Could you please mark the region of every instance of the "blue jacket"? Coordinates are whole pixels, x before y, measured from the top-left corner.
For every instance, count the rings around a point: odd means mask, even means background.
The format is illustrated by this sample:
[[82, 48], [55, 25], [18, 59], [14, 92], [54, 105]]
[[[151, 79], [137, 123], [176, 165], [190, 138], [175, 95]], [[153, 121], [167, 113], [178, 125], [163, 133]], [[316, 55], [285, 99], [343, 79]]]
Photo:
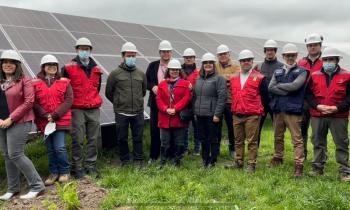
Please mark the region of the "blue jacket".
[[[272, 94], [272, 99], [270, 103], [270, 105], [272, 112], [277, 113], [284, 112], [290, 114], [301, 115], [303, 110], [304, 99], [305, 91], [305, 82], [301, 87], [294, 91], [289, 92], [285, 95]], [[286, 75], [286, 69], [282, 68], [276, 69], [273, 76], [278, 84], [288, 83], [292, 83], [298, 76], [306, 71], [305, 69], [297, 66], [294, 66]]]

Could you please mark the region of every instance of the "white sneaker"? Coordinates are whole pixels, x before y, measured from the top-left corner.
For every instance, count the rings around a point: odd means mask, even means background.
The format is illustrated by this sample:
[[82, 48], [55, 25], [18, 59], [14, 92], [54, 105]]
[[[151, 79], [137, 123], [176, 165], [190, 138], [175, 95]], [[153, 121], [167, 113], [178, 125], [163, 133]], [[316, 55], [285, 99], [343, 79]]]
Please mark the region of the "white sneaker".
[[4, 194], [5, 195], [0, 196], [0, 200], [6, 201], [11, 199], [16, 193], [12, 193], [8, 192]]
[[27, 194], [20, 196], [20, 199], [31, 199], [35, 198], [44, 193], [44, 190], [37, 192], [29, 191]]

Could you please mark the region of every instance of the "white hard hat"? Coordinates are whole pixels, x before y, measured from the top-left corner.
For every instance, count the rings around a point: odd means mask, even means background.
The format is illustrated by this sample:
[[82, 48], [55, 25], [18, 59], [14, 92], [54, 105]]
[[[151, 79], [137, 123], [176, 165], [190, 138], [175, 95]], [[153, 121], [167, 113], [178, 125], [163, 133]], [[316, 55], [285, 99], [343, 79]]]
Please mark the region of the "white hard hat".
[[211, 53], [205, 53], [202, 57], [201, 62], [208, 61], [214, 61], [215, 63], [216, 59], [215, 56]]
[[123, 45], [121, 49], [121, 53], [126, 52], [136, 52], [136, 53], [138, 52], [136, 46], [131, 42], [127, 42], [124, 44]]
[[21, 59], [18, 53], [14, 50], [5, 50], [1, 55], [0, 59], [2, 60], [4, 59], [8, 59], [15, 60], [21, 62]]
[[56, 57], [50, 54], [43, 56], [41, 60], [40, 65], [41, 67], [43, 64], [50, 63], [57, 63], [57, 64], [59, 63]]
[[195, 52], [192, 48], [189, 48], [185, 49], [183, 53], [183, 57], [190, 56], [196, 56]]
[[217, 49], [217, 54], [229, 52], [230, 51], [228, 46], [223, 44], [222, 44], [218, 46]]
[[331, 47], [326, 47], [323, 51], [321, 56], [322, 58], [329, 57], [339, 57], [341, 60], [342, 56], [339, 50], [335, 48]]
[[294, 53], [298, 53], [298, 50], [296, 45], [289, 43], [285, 45], [284, 45], [282, 50], [282, 54]]
[[309, 35], [305, 38], [305, 43], [307, 44], [318, 43], [322, 43], [323, 39], [323, 38], [320, 34], [314, 33]]
[[278, 46], [276, 41], [271, 39], [269, 40], [267, 40], [264, 45], [264, 48], [277, 48]]
[[88, 38], [84, 37], [80, 38], [77, 40], [75, 47], [76, 45], [76, 47], [81, 46], [88, 46], [92, 48], [92, 46], [91, 42]]
[[172, 46], [170, 42], [166, 40], [164, 40], [160, 42], [159, 46], [159, 50], [161, 50], [168, 51], [173, 50]]
[[181, 68], [181, 63], [176, 59], [171, 59], [168, 64], [167, 68], [170, 69], [181, 69], [182, 67]]
[[246, 50], [242, 50], [239, 54], [238, 56], [238, 60], [246, 59], [250, 58], [254, 59], [254, 55], [252, 51], [245, 49]]

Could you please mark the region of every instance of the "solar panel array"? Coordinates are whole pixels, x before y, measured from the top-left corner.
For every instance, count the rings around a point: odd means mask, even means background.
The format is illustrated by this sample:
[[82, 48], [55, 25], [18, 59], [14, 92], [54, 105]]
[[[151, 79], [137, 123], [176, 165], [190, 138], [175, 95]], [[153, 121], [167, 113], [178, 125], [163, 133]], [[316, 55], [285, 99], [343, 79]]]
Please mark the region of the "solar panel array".
[[[104, 96], [104, 92], [105, 84], [108, 74], [117, 67], [121, 60], [120, 51], [121, 46], [127, 41], [133, 42], [137, 47], [140, 53], [138, 57], [137, 66], [145, 72], [149, 62], [158, 59], [158, 45], [161, 40], [165, 39], [170, 41], [173, 46], [173, 57], [180, 59], [184, 49], [190, 47], [194, 49], [199, 57], [206, 52], [215, 53], [216, 49], [219, 44], [225, 44], [229, 46], [232, 51], [233, 58], [237, 58], [237, 54], [244, 49], [249, 49], [253, 51], [256, 57], [255, 62], [262, 61], [264, 57], [262, 46], [266, 40], [263, 39], [185, 30], [146, 25], [92, 18], [53, 13], [0, 6], [0, 52], [4, 50], [11, 49], [17, 50], [23, 59], [25, 73], [33, 77], [38, 73], [40, 60], [42, 56], [49, 53], [55, 55], [62, 66], [76, 55], [74, 47], [76, 40], [82, 37], [86, 37], [90, 39], [93, 45], [93, 57], [104, 72], [103, 81], [101, 92], [104, 101], [101, 114], [101, 120], [102, 124], [106, 124], [114, 122], [114, 117], [112, 105]], [[295, 43], [299, 48], [301, 56], [306, 54], [305, 44]], [[145, 115], [147, 118], [149, 109], [146, 106], [148, 93], [145, 99]], [[283, 46], [286, 42], [278, 40], [279, 46]], [[350, 67], [349, 63], [343, 63], [343, 67]], [[349, 61], [349, 56], [345, 55], [345, 61]]]

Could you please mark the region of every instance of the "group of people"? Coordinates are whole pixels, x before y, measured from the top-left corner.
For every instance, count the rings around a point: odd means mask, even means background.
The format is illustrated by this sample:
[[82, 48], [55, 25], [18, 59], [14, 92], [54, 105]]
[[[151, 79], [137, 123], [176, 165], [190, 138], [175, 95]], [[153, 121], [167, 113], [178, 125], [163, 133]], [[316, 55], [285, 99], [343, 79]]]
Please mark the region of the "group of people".
[[[150, 125], [150, 165], [160, 159], [159, 170], [170, 160], [179, 168], [183, 158], [189, 151], [189, 125], [193, 126], [194, 146], [193, 155], [202, 155], [203, 166], [207, 168], [215, 167], [220, 150], [222, 136], [222, 122], [226, 121], [229, 144], [229, 153], [234, 159], [232, 164], [224, 165], [228, 169], [244, 169], [245, 143], [248, 147], [246, 169], [248, 173], [255, 173], [262, 127], [268, 112], [273, 120], [274, 136], [274, 154], [270, 163], [271, 168], [283, 164], [284, 156], [284, 135], [287, 127], [290, 131], [294, 150], [294, 177], [303, 176], [303, 165], [307, 155], [308, 128], [311, 120], [312, 133], [311, 137], [314, 150], [311, 175], [322, 176], [327, 158], [327, 134], [330, 129], [336, 148], [336, 160], [339, 165], [339, 173], [341, 181], [350, 181], [349, 157], [348, 120], [350, 101], [350, 72], [342, 68], [338, 63], [342, 57], [338, 50], [327, 46], [321, 53], [323, 37], [318, 34], [311, 34], [304, 40], [309, 54], [297, 62], [298, 50], [294, 44], [288, 43], [282, 47], [282, 62], [277, 59], [277, 41], [267, 40], [263, 47], [266, 60], [254, 66], [254, 53], [246, 48], [238, 54], [238, 64], [233, 61], [229, 47], [223, 44], [217, 47], [216, 57], [213, 53], [205, 53], [200, 60], [200, 68], [196, 64], [196, 52], [188, 47], [183, 53], [184, 63], [172, 58], [173, 47], [168, 40], [161, 41], [159, 45], [160, 59], [150, 63], [145, 73], [137, 67], [137, 48], [132, 42], [126, 42], [121, 48], [122, 63], [108, 75], [104, 96], [113, 104], [119, 149], [122, 167], [133, 163], [140, 165], [144, 165], [143, 137], [144, 125], [144, 97], [149, 89]], [[89, 39], [83, 37], [77, 40], [75, 47], [77, 55], [59, 71], [58, 59], [52, 55], [45, 55], [40, 62], [41, 69], [36, 79], [29, 79], [22, 70], [20, 54], [13, 50], [4, 51], [0, 58], [0, 147], [5, 159], [8, 189], [4, 195], [0, 196], [0, 200], [9, 200], [20, 191], [20, 172], [24, 175], [31, 190], [19, 198], [26, 199], [34, 198], [43, 193], [46, 185], [52, 185], [57, 181], [63, 183], [68, 182], [71, 174], [76, 180], [87, 175], [100, 176], [96, 168], [97, 150], [97, 143], [100, 136], [100, 119], [102, 71], [98, 66], [91, 55], [93, 47]], [[37, 129], [43, 133], [47, 148], [50, 176], [43, 182], [31, 161], [25, 156], [24, 151], [27, 135], [31, 131], [31, 121], [35, 121]], [[72, 158], [69, 162], [65, 143], [65, 135], [69, 130], [72, 141]], [[131, 157], [128, 143], [129, 126], [131, 129], [133, 148]], [[86, 151], [83, 150], [86, 137]]]

